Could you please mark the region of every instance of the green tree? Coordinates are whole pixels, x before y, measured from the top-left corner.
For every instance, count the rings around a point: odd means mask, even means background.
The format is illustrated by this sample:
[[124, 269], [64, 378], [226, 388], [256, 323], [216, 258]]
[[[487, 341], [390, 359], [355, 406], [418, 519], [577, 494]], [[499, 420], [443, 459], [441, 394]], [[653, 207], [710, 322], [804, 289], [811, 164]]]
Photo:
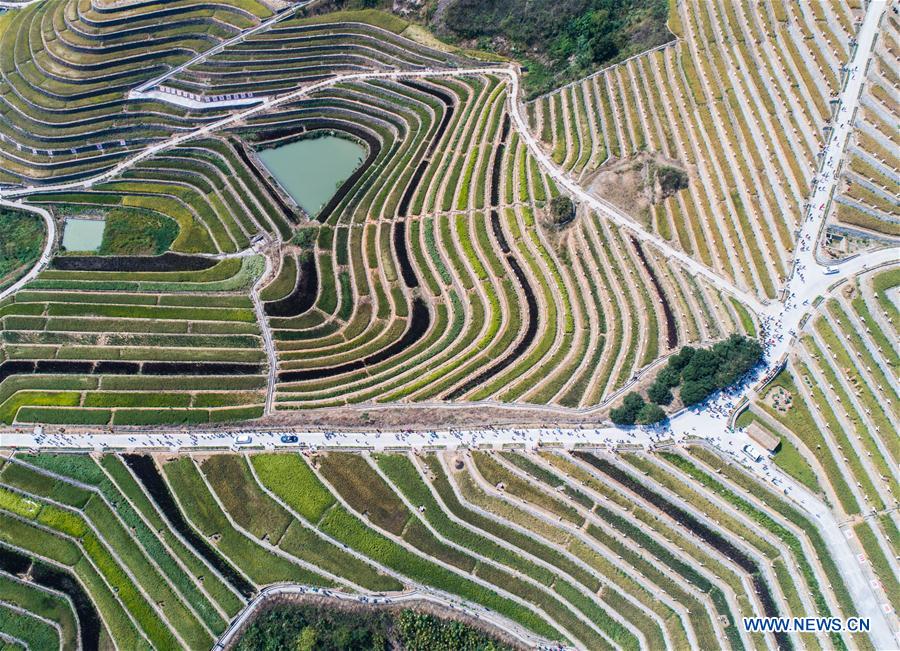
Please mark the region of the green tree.
[[684, 346], [679, 352], [671, 356], [667, 365], [668, 368], [675, 372], [680, 372], [691, 360], [696, 351], [697, 350], [690, 346]]
[[671, 364], [669, 364], [661, 370], [654, 382], [663, 386], [666, 388], [672, 388], [678, 385], [681, 380], [680, 370], [673, 368]]
[[618, 425], [635, 425], [638, 414], [646, 404], [642, 396], [635, 392], [630, 392], [624, 397], [622, 405], [618, 408], [611, 410], [610, 417], [613, 422]]
[[673, 395], [669, 387], [664, 382], [662, 383], [657, 379], [650, 387], [648, 390], [648, 396], [649, 400], [658, 405], [667, 405], [671, 403], [673, 399]]
[[640, 410], [637, 415], [636, 419], [639, 424], [648, 425], [654, 424], [662, 421], [666, 419], [666, 413], [659, 405], [651, 403], [646, 403]]
[[551, 216], [555, 224], [560, 225], [566, 224], [574, 219], [575, 215], [575, 206], [571, 198], [565, 195], [558, 195], [551, 200], [550, 205]]
[[680, 391], [680, 397], [685, 406], [690, 407], [703, 401], [711, 395], [716, 390], [711, 380], [705, 378], [700, 380], [686, 380], [682, 385]]

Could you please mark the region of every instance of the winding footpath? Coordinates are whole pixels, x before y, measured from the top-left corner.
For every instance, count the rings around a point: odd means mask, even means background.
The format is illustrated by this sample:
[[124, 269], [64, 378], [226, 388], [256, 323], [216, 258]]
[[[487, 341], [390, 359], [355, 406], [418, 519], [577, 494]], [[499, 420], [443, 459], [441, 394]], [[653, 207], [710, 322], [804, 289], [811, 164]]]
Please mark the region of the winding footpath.
[[[9, 448], [91, 450], [105, 451], [145, 449], [178, 450], [245, 449], [247, 440], [254, 449], [287, 447], [279, 441], [282, 434], [298, 434], [303, 448], [404, 449], [519, 446], [529, 448], [552, 444], [568, 449], [627, 445], [647, 448], [690, 441], [703, 441], [732, 457], [764, 481], [775, 483], [817, 522], [860, 615], [870, 619], [872, 641], [877, 649], [900, 648], [896, 614], [886, 615], [872, 586], [873, 576], [831, 512], [821, 501], [766, 461], [750, 462], [741, 451], [751, 442], [748, 436], [729, 427], [734, 405], [760, 387], [783, 365], [816, 299], [827, 295], [835, 286], [865, 270], [898, 262], [900, 251], [896, 246], [867, 253], [830, 266], [819, 263], [817, 245], [837, 182], [838, 172], [864, 81], [865, 71], [885, 8], [886, 0], [872, 0], [868, 5], [848, 71], [830, 137], [821, 157], [821, 166], [798, 237], [793, 267], [781, 301], [763, 302], [657, 236], [643, 230], [630, 216], [586, 191], [553, 163], [529, 129], [520, 100], [519, 71], [512, 66], [359, 73], [337, 76], [278, 96], [260, 98], [260, 102], [205, 126], [160, 142], [119, 163], [112, 169], [88, 180], [40, 187], [40, 191], [83, 189], [110, 179], [151, 156], [337, 84], [379, 78], [396, 79], [491, 74], [507, 76], [511, 87], [508, 106], [514, 126], [545, 173], [575, 198], [614, 223], [620, 225], [726, 293], [742, 301], [758, 314], [768, 346], [761, 369], [740, 388], [697, 409], [680, 411], [662, 428], [573, 428], [547, 427], [535, 429], [501, 428], [404, 432], [340, 431], [336, 432], [246, 428], [240, 431], [201, 430], [138, 430], [115, 434], [99, 432], [59, 433], [0, 431], [0, 446]], [[0, 300], [31, 280], [48, 263], [55, 236], [55, 225], [46, 210], [9, 201], [9, 197], [25, 197], [39, 189], [31, 187], [5, 191], [0, 204], [40, 213], [48, 224], [48, 243], [39, 262], [22, 280], [0, 294]], [[212, 51], [135, 90], [139, 93], [152, 93], [156, 98], [179, 103], [178, 97], [151, 87], [210, 55]], [[272, 411], [275, 366], [274, 348], [263, 329], [271, 371], [265, 413]], [[265, 321], [256, 285], [251, 292], [261, 323]], [[283, 12], [265, 22], [275, 24]], [[283, 590], [305, 590], [297, 585]]]
[[264, 405], [264, 415], [271, 415], [274, 410], [274, 398], [277, 376], [277, 352], [274, 341], [274, 336], [260, 296], [261, 289], [275, 278], [277, 268], [271, 251], [267, 251], [265, 255], [265, 270], [251, 287], [250, 294], [257, 320], [260, 325], [264, 348], [268, 363], [268, 373], [266, 391], [266, 397]]

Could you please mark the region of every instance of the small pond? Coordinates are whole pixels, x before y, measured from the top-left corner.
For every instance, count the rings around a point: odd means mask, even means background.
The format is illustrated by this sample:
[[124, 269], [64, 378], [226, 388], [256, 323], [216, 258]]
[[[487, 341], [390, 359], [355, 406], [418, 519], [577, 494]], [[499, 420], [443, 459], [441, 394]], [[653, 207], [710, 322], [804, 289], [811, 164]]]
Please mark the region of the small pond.
[[99, 219], [67, 218], [65, 222], [62, 244], [64, 250], [70, 252], [85, 252], [96, 251], [101, 247], [105, 225], [105, 220]]
[[334, 194], [340, 186], [364, 160], [367, 152], [365, 147], [351, 140], [334, 136], [323, 136], [304, 139], [258, 152], [259, 157], [267, 169], [294, 201], [312, 216], [316, 215]]

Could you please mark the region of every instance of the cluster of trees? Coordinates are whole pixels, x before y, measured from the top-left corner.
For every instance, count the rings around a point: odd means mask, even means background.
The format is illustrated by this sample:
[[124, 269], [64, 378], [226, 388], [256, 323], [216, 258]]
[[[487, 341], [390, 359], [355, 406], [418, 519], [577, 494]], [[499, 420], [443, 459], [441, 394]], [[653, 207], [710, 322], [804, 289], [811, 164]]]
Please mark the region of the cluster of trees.
[[479, 39], [479, 46], [495, 49], [528, 61], [529, 73], [525, 81], [530, 96], [547, 91], [565, 81], [583, 76], [601, 66], [663, 43], [673, 38], [665, 25], [668, 8], [667, 0], [525, 0], [454, 0], [447, 5], [443, 27], [462, 38]]
[[625, 397], [621, 406], [612, 410], [610, 414], [611, 419], [616, 425], [650, 424], [660, 422], [666, 418], [666, 413], [659, 405], [652, 402], [646, 402], [642, 396], [635, 392], [629, 392]]
[[631, 392], [624, 397], [623, 404], [609, 413], [612, 421], [619, 425], [650, 424], [662, 421], [666, 416], [662, 406], [670, 404], [674, 399], [673, 389], [677, 388], [680, 401], [687, 407], [701, 403], [714, 393], [733, 385], [761, 361], [763, 353], [762, 347], [756, 339], [734, 334], [727, 339], [707, 348], [696, 349], [687, 345], [671, 357], [647, 391], [647, 402], [639, 393]]
[[509, 647], [458, 621], [447, 620], [408, 609], [399, 612], [326, 607], [322, 605], [281, 603], [271, 607], [256, 618], [242, 635], [236, 646], [236, 651], [343, 651], [356, 650], [377, 651], [391, 649], [402, 649], [410, 651], [508, 651]]

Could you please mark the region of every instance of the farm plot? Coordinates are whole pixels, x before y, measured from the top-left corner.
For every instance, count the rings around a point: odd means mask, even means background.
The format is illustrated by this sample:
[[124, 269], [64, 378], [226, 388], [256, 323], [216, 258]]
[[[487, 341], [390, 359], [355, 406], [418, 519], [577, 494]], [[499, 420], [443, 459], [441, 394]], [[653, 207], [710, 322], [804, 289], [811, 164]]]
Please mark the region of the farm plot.
[[301, 17], [289, 19], [226, 48], [203, 62], [184, 71], [164, 83], [167, 88], [178, 90], [193, 97], [219, 97], [230, 95], [250, 96], [275, 93], [320, 80], [328, 76], [354, 73], [366, 70], [413, 70], [459, 64], [466, 60], [421, 45], [400, 35], [409, 23], [397, 17], [365, 11], [346, 11], [305, 18]]
[[[459, 65], [462, 59], [427, 48], [378, 25], [383, 14], [362, 11], [335, 15], [330, 19], [294, 17], [238, 43], [163, 83], [161, 89], [195, 99], [197, 108], [189, 109], [150, 99], [129, 99], [130, 91], [271, 16], [271, 9], [255, 0], [203, 4], [192, 0], [103, 8], [73, 0], [56, 0], [10, 12], [0, 19], [0, 78], [4, 81], [0, 104], [4, 125], [0, 146], [0, 183], [25, 185], [78, 180], [107, 171], [142, 149], [228, 114], [213, 102], [224, 97], [270, 94], [345, 73]], [[407, 25], [397, 18], [397, 33]]]
[[[174, 255], [170, 266], [190, 266], [195, 263], [213, 265], [198, 271], [107, 271], [49, 270], [0, 307], [0, 421], [106, 425], [203, 423], [252, 418], [262, 414], [266, 364], [253, 305], [247, 295], [216, 290], [227, 283], [243, 289], [261, 274], [261, 259], [251, 257], [219, 261]], [[62, 258], [56, 259], [70, 267], [104, 264], [124, 268], [140, 266], [141, 258]]]
[[272, 13], [265, 5], [254, 0], [218, 3], [216, 8], [187, 0], [163, 4], [150, 3], [106, 8], [70, 0], [53, 0], [4, 14], [0, 19], [0, 77], [3, 81], [0, 106], [4, 127], [0, 147], [0, 183], [60, 182], [82, 178], [110, 169], [126, 156], [194, 124], [199, 116], [189, 116], [185, 111], [152, 102], [129, 103], [125, 95], [133, 87], [255, 24]]
[[714, 7], [701, 2], [687, 0], [673, 4], [669, 25], [680, 39], [671, 46], [639, 56], [539, 98], [530, 105], [535, 129], [558, 164], [585, 185], [613, 203], [643, 225], [738, 284], [773, 299], [789, 267], [796, 229], [832, 116], [831, 98], [840, 90], [839, 69], [848, 56], [856, 13], [842, 2], [793, 4], [736, 2]]
[[886, 240], [896, 242], [900, 236], [900, 161], [896, 153], [900, 142], [896, 125], [900, 115], [900, 104], [897, 100], [896, 90], [899, 79], [897, 73], [897, 61], [900, 54], [900, 20], [890, 11], [884, 18], [881, 32], [865, 77], [860, 108], [855, 115], [845, 118], [855, 120], [848, 148], [850, 155], [842, 167], [840, 192], [836, 196], [830, 216], [829, 241], [833, 253], [838, 256], [857, 250], [861, 239], [862, 244], [881, 243]]
[[[0, 306], [1, 415], [5, 422], [108, 425], [204, 423], [257, 417], [272, 390], [276, 411], [371, 401], [484, 400], [584, 407], [599, 405], [667, 353], [686, 343], [713, 341], [756, 326], [742, 307], [594, 215], [575, 210], [573, 220], [555, 221], [549, 203], [563, 200], [555, 183], [541, 172], [507, 114], [508, 81], [498, 74], [457, 74], [447, 77], [358, 79], [326, 87], [269, 111], [254, 113], [230, 129], [190, 140], [141, 160], [117, 176], [78, 191], [35, 192], [28, 199], [62, 215], [144, 216], [167, 227], [165, 244], [148, 250], [158, 256], [59, 256], [27, 289]], [[1, 38], [21, 53], [4, 64], [13, 92], [3, 95], [7, 110], [42, 126], [12, 122], [0, 149], [10, 154], [9, 183], [64, 181], [109, 169], [128, 151], [225, 115], [216, 102], [252, 92], [269, 95], [349, 72], [456, 68], [468, 63], [457, 55], [433, 50], [398, 35], [405, 24], [373, 11], [285, 19], [166, 79], [168, 90], [210, 105], [193, 111], [149, 100], [126, 101], [125, 90], [155, 77], [159, 70], [231, 31], [216, 15], [205, 32], [206, 9], [188, 3], [103, 12], [54, 0], [3, 19]], [[353, 140], [365, 150], [364, 159], [311, 220], [261, 164], [256, 151], [325, 133]], [[60, 143], [113, 133], [125, 143], [120, 156], [101, 147], [67, 153], [18, 141], [28, 136]], [[586, 98], [569, 89], [553, 110], [557, 127], [597, 125]], [[121, 27], [126, 21], [140, 26], [161, 15], [173, 18], [139, 62], [133, 31]], [[267, 13], [248, 3], [222, 12], [252, 25]], [[561, 154], [590, 164], [596, 140], [585, 134], [578, 151]], [[100, 95], [83, 66], [118, 81]], [[264, 328], [271, 328], [274, 350], [264, 349]], [[273, 359], [276, 386], [263, 386]], [[20, 98], [44, 93], [48, 98], [19, 105]]]
[[775, 454], [775, 463], [830, 503], [835, 510], [848, 516], [871, 512], [877, 516], [854, 530], [879, 582], [884, 602], [896, 608], [900, 591], [891, 559], [895, 552], [897, 524], [891, 513], [900, 497], [900, 474], [896, 471], [900, 452], [896, 435], [900, 422], [900, 395], [897, 383], [898, 354], [895, 304], [887, 297], [896, 293], [900, 278], [896, 267], [866, 273], [844, 284], [828, 299], [821, 302], [800, 334], [800, 346], [791, 357], [787, 370], [782, 372], [742, 417], [742, 424], [761, 428], [782, 440], [782, 450]]
[[[86, 647], [110, 637], [133, 648], [177, 644], [182, 648], [206, 647], [258, 588], [285, 581], [369, 593], [390, 593], [413, 587], [437, 589], [491, 609], [543, 637], [592, 649], [685, 647], [760, 648], [764, 645], [824, 647], [824, 640], [811, 636], [757, 637], [734, 625], [740, 616], [811, 613], [848, 617], [843, 584], [823, 549], [818, 532], [800, 511], [703, 447], [675, 454], [627, 454], [617, 458], [584, 453], [376, 455], [225, 454], [200, 457], [16, 455], [0, 469], [0, 592], [21, 617], [41, 617], [59, 624], [58, 629], [32, 629], [31, 635], [59, 638], [52, 645], [73, 647], [76, 629]], [[14, 631], [21, 621], [7, 616], [3, 631]], [[34, 579], [25, 585], [16, 578], [27, 570]]]
[[[280, 273], [264, 294], [278, 353], [277, 408], [286, 409], [336, 405], [367, 400], [488, 399], [580, 406], [597, 404], [658, 358], [681, 343], [718, 338], [746, 326], [732, 303], [680, 269], [661, 265], [657, 255], [589, 213], [564, 226], [553, 222], [547, 199], [559, 195], [556, 187], [538, 172], [520, 140], [513, 137], [505, 108], [506, 86], [497, 76], [477, 75], [441, 80], [355, 82], [317, 93], [308, 101], [251, 119], [247, 127], [261, 141], [295, 130], [333, 129], [367, 142], [370, 157], [318, 216], [319, 227], [302, 229], [302, 240], [284, 249]], [[544, 369], [539, 378], [529, 371]]]

